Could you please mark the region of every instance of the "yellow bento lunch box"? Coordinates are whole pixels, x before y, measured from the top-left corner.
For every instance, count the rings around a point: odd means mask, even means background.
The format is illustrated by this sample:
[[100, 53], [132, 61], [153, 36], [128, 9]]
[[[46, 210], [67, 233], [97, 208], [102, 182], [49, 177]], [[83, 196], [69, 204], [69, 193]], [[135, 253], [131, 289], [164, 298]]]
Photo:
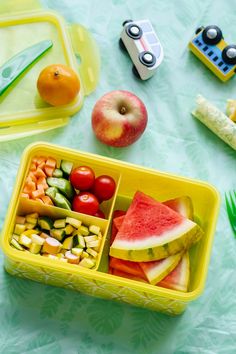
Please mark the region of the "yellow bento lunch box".
[[[219, 209], [219, 195], [215, 188], [207, 183], [189, 179], [119, 161], [101, 156], [44, 143], [37, 143], [29, 146], [23, 154], [16, 182], [2, 232], [2, 246], [5, 257], [5, 268], [10, 274], [52, 285], [80, 291], [87, 294], [112, 300], [122, 301], [134, 305], [174, 315], [181, 314], [189, 303], [200, 296], [204, 288]], [[161, 201], [187, 194], [193, 200], [194, 218], [199, 222], [205, 233], [203, 238], [190, 250], [191, 275], [189, 291], [185, 293], [156, 286], [108, 274], [108, 261], [112, 216], [114, 210], [127, 208], [128, 204], [137, 190], [141, 191]], [[107, 219], [102, 219], [52, 206], [47, 206], [33, 200], [27, 200], [20, 197], [33, 157], [42, 155], [53, 157], [59, 165], [61, 159], [73, 162], [73, 166], [84, 165], [92, 167], [96, 175], [107, 174], [113, 177], [116, 182], [116, 190], [112, 199], [104, 203], [103, 210]], [[76, 265], [55, 261], [49, 258], [14, 249], [9, 243], [14, 229], [16, 215], [22, 215], [35, 212], [55, 218], [61, 218], [69, 216], [80, 220], [85, 224], [95, 224], [99, 226], [103, 235], [102, 243], [95, 268], [89, 269]]]

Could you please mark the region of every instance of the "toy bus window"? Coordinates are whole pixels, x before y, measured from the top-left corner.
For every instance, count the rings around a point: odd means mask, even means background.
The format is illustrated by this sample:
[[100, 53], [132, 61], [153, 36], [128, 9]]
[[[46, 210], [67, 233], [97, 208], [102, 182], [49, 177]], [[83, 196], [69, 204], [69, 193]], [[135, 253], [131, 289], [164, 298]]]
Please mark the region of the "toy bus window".
[[152, 45], [152, 44], [157, 43], [157, 39], [155, 35], [152, 33], [148, 34], [146, 36], [148, 43]]
[[155, 54], [156, 58], [158, 58], [160, 54], [160, 49], [161, 51], [160, 45], [156, 45], [151, 47], [154, 54]]
[[151, 27], [150, 23], [146, 22], [142, 22], [144, 23], [141, 23], [141, 27], [144, 33], [145, 32], [152, 32], [152, 25]]

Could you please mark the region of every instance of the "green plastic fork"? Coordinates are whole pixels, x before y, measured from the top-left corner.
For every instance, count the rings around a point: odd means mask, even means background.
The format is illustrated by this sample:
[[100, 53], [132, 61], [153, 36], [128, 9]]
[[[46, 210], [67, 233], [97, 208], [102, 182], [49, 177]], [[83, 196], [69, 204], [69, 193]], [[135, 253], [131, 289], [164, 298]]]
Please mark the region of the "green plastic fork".
[[226, 206], [229, 219], [234, 235], [235, 239], [236, 237], [236, 191], [231, 191], [233, 192], [229, 192], [228, 195], [225, 193]]

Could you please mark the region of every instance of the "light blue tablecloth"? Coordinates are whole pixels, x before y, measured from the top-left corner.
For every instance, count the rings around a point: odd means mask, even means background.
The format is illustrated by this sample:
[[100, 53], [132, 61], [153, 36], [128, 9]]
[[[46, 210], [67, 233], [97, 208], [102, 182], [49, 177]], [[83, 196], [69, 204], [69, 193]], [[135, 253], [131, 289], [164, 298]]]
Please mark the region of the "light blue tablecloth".
[[[236, 98], [235, 78], [224, 85], [206, 69], [187, 49], [187, 43], [199, 25], [217, 24], [221, 27], [228, 43], [236, 42], [235, 11], [235, 1], [185, 0], [174, 1], [116, 0], [43, 0], [43, 6], [57, 10], [70, 22], [77, 22], [85, 25], [92, 31], [100, 47], [102, 62], [101, 80], [97, 90], [85, 100], [82, 110], [74, 117], [66, 128], [9, 143], [0, 143], [0, 227], [3, 222], [14, 184], [21, 154], [28, 144], [39, 140], [46, 141], [123, 160], [185, 176], [206, 180], [215, 185], [222, 194], [236, 186], [235, 152], [221, 141], [190, 115], [196, 94], [200, 92], [224, 111], [227, 98]], [[157, 313], [90, 297], [73, 292], [11, 277], [0, 267], [0, 354], [34, 353], [125, 354], [169, 354], [198, 353], [213, 354], [218, 353], [231, 354], [236, 353], [236, 243], [229, 225], [223, 200], [204, 294], [189, 306], [184, 315], [174, 318]], [[115, 89], [124, 89], [134, 92], [145, 102], [149, 116], [149, 123], [146, 132], [138, 142], [128, 148], [118, 149], [107, 147], [96, 141], [91, 130], [90, 120], [92, 107], [101, 95]], [[131, 74], [131, 61], [117, 46], [122, 22], [129, 18], [136, 19], [149, 18], [154, 25], [164, 47], [165, 58], [157, 74], [149, 82], [140, 82]], [[3, 265], [3, 253], [0, 260]]]

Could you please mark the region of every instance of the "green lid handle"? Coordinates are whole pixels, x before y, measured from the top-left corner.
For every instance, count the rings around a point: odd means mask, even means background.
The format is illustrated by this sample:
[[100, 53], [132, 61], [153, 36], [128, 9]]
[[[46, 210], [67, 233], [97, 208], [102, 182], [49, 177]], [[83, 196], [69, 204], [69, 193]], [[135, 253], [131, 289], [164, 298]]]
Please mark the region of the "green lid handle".
[[90, 93], [94, 91], [97, 86], [99, 80], [100, 72], [100, 56], [98, 47], [95, 41], [89, 31], [84, 27], [78, 24], [71, 24], [69, 27], [69, 31], [71, 38], [73, 49], [76, 55], [80, 57], [81, 61], [79, 67], [79, 71], [82, 81], [85, 93], [85, 95], [89, 95]]

